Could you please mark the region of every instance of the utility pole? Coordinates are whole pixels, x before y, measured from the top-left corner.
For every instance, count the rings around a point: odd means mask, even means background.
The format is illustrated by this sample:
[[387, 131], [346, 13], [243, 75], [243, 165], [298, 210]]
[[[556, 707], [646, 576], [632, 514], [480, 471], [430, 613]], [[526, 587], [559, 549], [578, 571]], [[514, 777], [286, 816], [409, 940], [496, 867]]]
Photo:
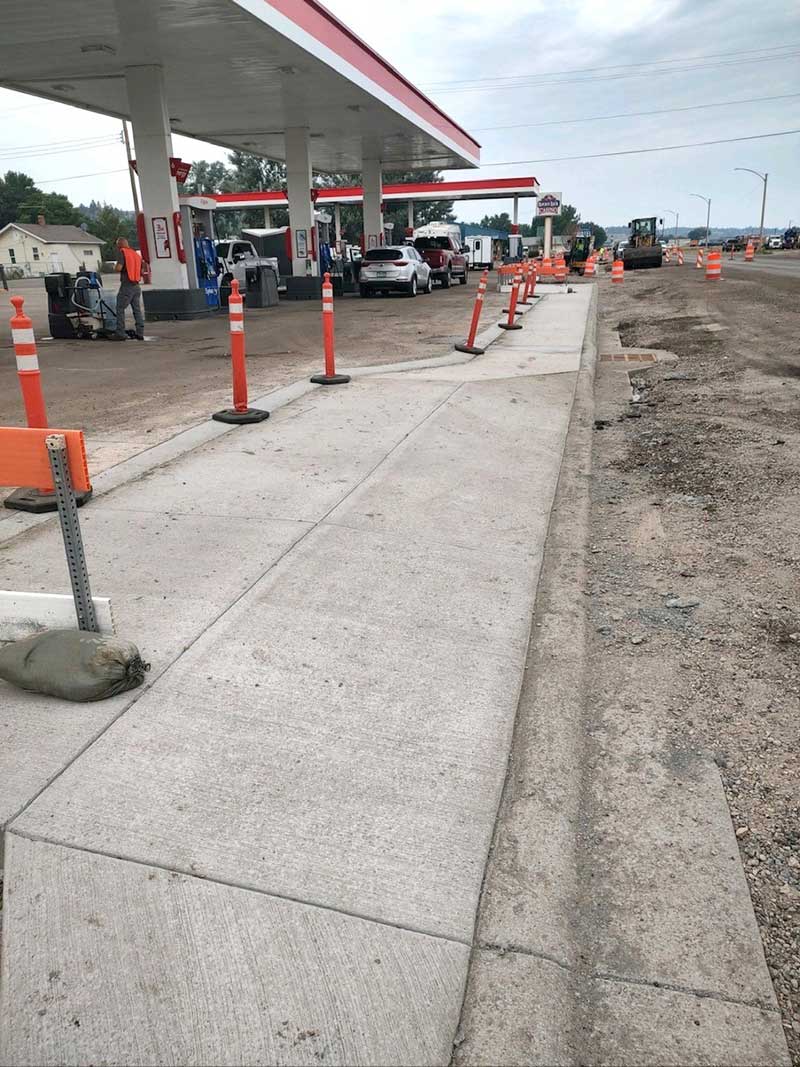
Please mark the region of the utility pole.
[[734, 171], [745, 171], [756, 175], [763, 181], [762, 202], [759, 235], [759, 248], [763, 247], [763, 236], [765, 212], [766, 196], [767, 191], [768, 171], [763, 174], [750, 168], [736, 167]]
[[135, 176], [131, 165], [132, 159], [131, 147], [127, 127], [127, 122], [123, 119], [122, 128], [123, 138], [125, 146], [128, 163], [128, 169], [134, 207], [135, 214], [137, 218], [140, 213], [140, 208]]

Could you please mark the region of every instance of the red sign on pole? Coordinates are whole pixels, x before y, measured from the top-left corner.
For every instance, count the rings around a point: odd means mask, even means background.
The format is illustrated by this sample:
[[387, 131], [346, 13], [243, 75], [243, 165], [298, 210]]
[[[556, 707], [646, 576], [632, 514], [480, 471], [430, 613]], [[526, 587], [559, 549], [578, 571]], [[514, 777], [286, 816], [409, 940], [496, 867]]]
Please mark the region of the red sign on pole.
[[[179, 184], [184, 184], [188, 178], [192, 165], [183, 161], [178, 157], [170, 157], [170, 172]], [[137, 161], [133, 158], [129, 163], [134, 172], [138, 173]]]

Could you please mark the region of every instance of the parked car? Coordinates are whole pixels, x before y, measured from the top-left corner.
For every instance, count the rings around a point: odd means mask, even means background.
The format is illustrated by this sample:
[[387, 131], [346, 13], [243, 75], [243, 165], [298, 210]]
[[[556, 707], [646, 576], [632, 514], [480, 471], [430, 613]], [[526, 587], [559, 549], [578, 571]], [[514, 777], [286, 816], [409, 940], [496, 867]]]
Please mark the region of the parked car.
[[375, 248], [367, 250], [361, 260], [359, 276], [359, 287], [362, 298], [377, 292], [402, 291], [412, 298], [419, 291], [430, 294], [432, 288], [432, 272], [422, 255], [411, 245]]
[[766, 243], [766, 247], [770, 249], [782, 249], [784, 246], [783, 238], [777, 235], [768, 236]]
[[468, 259], [469, 247], [461, 245], [460, 229], [457, 225], [445, 223], [433, 223], [414, 231], [414, 246], [431, 268], [433, 280], [438, 282], [444, 288], [448, 288], [455, 279], [462, 284], [466, 284], [469, 266]]

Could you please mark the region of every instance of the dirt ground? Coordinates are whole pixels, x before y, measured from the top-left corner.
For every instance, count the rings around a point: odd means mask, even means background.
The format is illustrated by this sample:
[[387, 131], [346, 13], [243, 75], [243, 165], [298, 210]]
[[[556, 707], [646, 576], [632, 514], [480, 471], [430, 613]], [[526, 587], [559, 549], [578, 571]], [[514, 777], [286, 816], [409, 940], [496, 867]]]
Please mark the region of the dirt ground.
[[[766, 955], [795, 1063], [800, 1065], [800, 748], [800, 383], [797, 315], [800, 278], [726, 269], [721, 283], [710, 283], [688, 265], [626, 274], [621, 288], [600, 278], [600, 325], [618, 331], [623, 345], [670, 350], [679, 360], [631, 373], [632, 391], [623, 364], [599, 363], [598, 396], [612, 398], [599, 406], [595, 433], [590, 598], [593, 631], [592, 669], [602, 689], [612, 683], [621, 700], [653, 702], [672, 741], [712, 756], [720, 769]], [[601, 330], [601, 358], [615, 337]]]
[[[209, 417], [212, 412], [231, 405], [231, 377], [226, 314], [198, 321], [147, 323], [147, 342], [44, 341], [48, 333], [46, 296], [41, 279], [12, 283], [9, 294], [0, 292], [0, 425], [24, 425], [24, 419], [8, 322], [13, 311], [7, 300], [16, 293], [25, 296], [25, 310], [33, 319], [50, 425], [85, 429], [90, 472], [97, 473]], [[410, 299], [401, 294], [365, 299], [350, 294], [336, 301], [335, 320], [337, 363], [344, 367], [426, 358], [449, 351], [467, 332], [479, 275], [474, 271], [466, 284]], [[323, 357], [320, 302], [282, 300], [277, 308], [246, 311], [246, 336], [250, 398], [322, 370]], [[505, 300], [496, 291], [496, 275], [492, 272], [480, 326], [499, 321]]]

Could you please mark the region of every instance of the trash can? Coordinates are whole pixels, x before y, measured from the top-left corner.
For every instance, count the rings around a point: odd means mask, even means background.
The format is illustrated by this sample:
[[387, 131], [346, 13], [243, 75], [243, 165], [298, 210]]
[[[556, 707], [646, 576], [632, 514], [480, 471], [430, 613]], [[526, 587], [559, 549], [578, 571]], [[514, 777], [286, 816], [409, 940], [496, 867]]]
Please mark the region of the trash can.
[[245, 306], [249, 308], [260, 308], [276, 306], [278, 302], [278, 291], [277, 278], [271, 267], [262, 265], [248, 267], [246, 271]]

